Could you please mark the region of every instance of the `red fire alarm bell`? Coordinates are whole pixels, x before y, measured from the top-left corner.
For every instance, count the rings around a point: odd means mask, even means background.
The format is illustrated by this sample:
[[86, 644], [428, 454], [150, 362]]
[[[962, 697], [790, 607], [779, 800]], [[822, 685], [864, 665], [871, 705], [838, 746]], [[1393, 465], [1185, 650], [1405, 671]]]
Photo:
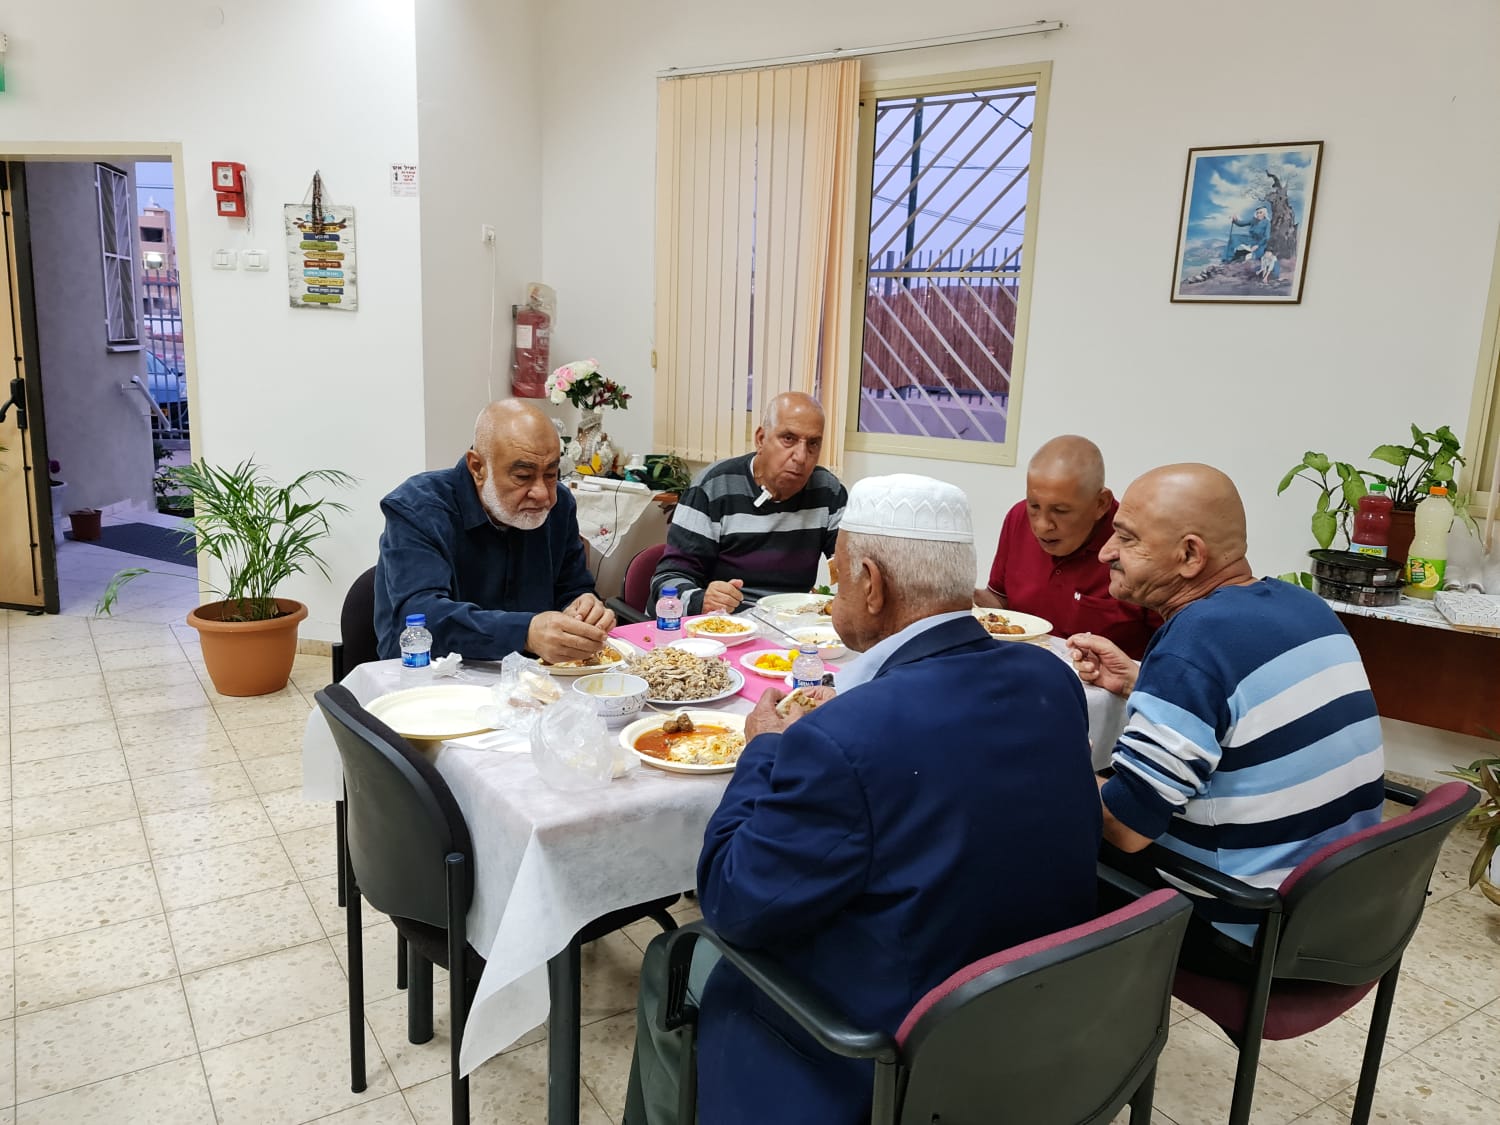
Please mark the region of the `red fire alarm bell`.
[[246, 213], [245, 204], [245, 198], [243, 194], [221, 192], [216, 194], [217, 206], [217, 213], [223, 217], [245, 217]]
[[226, 161], [213, 161], [212, 166], [215, 191], [220, 193], [243, 194], [244, 190], [243, 178], [245, 169], [243, 163]]

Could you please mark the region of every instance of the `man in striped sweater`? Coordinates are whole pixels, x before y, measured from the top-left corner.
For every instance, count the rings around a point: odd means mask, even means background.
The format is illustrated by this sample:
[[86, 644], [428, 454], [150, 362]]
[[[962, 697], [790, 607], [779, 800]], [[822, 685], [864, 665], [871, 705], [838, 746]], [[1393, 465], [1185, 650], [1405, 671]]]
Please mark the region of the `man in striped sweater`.
[[677, 587], [686, 613], [733, 612], [745, 602], [775, 593], [808, 592], [816, 580], [820, 556], [832, 558], [847, 491], [834, 475], [817, 464], [823, 440], [824, 412], [815, 399], [797, 391], [773, 397], [755, 434], [755, 451], [713, 463], [681, 497], [669, 528], [666, 548], [651, 582], [651, 606], [667, 586]]
[[[1110, 594], [1159, 612], [1165, 620], [1138, 665], [1102, 637], [1084, 634], [1069, 639], [1080, 677], [1129, 697], [1126, 726], [1113, 755], [1114, 777], [1101, 781], [1106, 839], [1125, 851], [1137, 852], [1153, 841], [1255, 886], [1276, 888], [1295, 867], [1325, 844], [1379, 822], [1383, 798], [1383, 745], [1376, 707], [1357, 649], [1326, 602], [1289, 582], [1255, 578], [1246, 557], [1245, 510], [1232, 480], [1210, 466], [1190, 464], [1153, 469], [1130, 486], [1115, 518], [1114, 533], [1099, 555], [1111, 568]], [[1209, 906], [1199, 911], [1227, 935], [1248, 942], [1254, 929]]]

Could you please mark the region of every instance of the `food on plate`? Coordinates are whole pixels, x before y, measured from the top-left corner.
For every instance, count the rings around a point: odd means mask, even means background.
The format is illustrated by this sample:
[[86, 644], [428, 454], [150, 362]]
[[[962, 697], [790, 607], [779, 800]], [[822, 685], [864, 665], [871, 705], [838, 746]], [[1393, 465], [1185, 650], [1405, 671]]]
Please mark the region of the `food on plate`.
[[778, 714], [784, 717], [788, 716], [793, 705], [800, 707], [805, 713], [814, 710], [821, 705], [822, 701], [799, 688], [789, 693], [776, 703], [775, 708]]
[[812, 615], [831, 616], [832, 600], [818, 600], [799, 605], [783, 611], [786, 616], [807, 616]]
[[711, 616], [689, 623], [688, 627], [690, 632], [714, 635], [737, 635], [753, 631], [754, 625], [725, 616]]
[[725, 692], [734, 684], [729, 669], [722, 660], [698, 657], [682, 650], [668, 647], [654, 650], [628, 662], [625, 670], [648, 681], [651, 699], [687, 702], [707, 699]]
[[529, 669], [523, 668], [518, 673], [507, 702], [513, 707], [528, 710], [538, 710], [561, 699], [561, 690], [552, 678]]
[[696, 724], [684, 713], [679, 712], [661, 725], [638, 736], [634, 743], [635, 749], [644, 755], [676, 763], [698, 765], [725, 765], [735, 763], [746, 745], [743, 733], [722, 725], [701, 722]]
[[549, 663], [545, 661], [540, 661], [542, 667], [566, 669], [602, 666], [618, 662], [623, 659], [623, 655], [616, 649], [610, 645], [606, 645], [586, 659]]
[[977, 618], [991, 635], [1017, 635], [1025, 633], [1026, 629], [1019, 625], [1013, 624], [1002, 614], [995, 612], [989, 612]]
[[796, 656], [796, 650], [790, 650], [785, 653], [769, 650], [756, 655], [751, 662], [759, 670], [769, 673], [787, 673], [791, 671], [793, 662]]

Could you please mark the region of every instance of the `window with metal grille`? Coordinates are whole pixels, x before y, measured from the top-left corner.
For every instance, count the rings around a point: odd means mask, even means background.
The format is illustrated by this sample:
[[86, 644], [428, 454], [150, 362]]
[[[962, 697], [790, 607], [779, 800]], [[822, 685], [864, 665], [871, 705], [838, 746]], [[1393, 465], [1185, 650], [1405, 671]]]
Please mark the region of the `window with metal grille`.
[[868, 234], [868, 252], [857, 264], [847, 448], [1013, 465], [1023, 363], [1048, 67], [1043, 65], [1015, 70], [867, 86], [862, 99], [859, 227]]
[[123, 171], [104, 164], [95, 164], [106, 319], [106, 348], [113, 350], [138, 348], [139, 340], [133, 237], [136, 220], [128, 178]]

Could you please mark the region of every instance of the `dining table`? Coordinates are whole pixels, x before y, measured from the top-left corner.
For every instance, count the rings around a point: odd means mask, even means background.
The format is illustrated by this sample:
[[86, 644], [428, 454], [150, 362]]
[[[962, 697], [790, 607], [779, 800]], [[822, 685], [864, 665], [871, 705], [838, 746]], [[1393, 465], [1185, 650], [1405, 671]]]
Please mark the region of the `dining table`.
[[[728, 783], [730, 771], [687, 775], [642, 765], [600, 788], [564, 792], [545, 784], [531, 760], [528, 735], [496, 731], [489, 735], [440, 743], [429, 753], [470, 826], [476, 886], [467, 921], [468, 941], [485, 960], [460, 1047], [460, 1071], [466, 1075], [545, 1020], [549, 1029], [549, 1125], [576, 1125], [579, 1111], [578, 932], [605, 914], [692, 889], [704, 830]], [[307, 720], [303, 743], [303, 796], [316, 802], [343, 799], [343, 777], [336, 746], [323, 714], [315, 707]], [[779, 676], [757, 675], [739, 657], [768, 649], [786, 650], [787, 642], [768, 627], [728, 650], [725, 658], [744, 680], [735, 693], [715, 702], [689, 704], [744, 715], [767, 688], [782, 686]], [[1105, 763], [1123, 724], [1123, 701], [1091, 685], [1085, 689], [1095, 764]], [[405, 687], [399, 659], [357, 665], [342, 682], [362, 705]], [[453, 677], [432, 682], [495, 685], [502, 675], [498, 664], [465, 661]], [[641, 651], [664, 643], [653, 622], [619, 627], [610, 635]], [[1064, 660], [1061, 642], [1048, 644]], [[576, 999], [569, 1005], [555, 1002], [568, 994]], [[836, 678], [839, 660], [828, 663]]]

